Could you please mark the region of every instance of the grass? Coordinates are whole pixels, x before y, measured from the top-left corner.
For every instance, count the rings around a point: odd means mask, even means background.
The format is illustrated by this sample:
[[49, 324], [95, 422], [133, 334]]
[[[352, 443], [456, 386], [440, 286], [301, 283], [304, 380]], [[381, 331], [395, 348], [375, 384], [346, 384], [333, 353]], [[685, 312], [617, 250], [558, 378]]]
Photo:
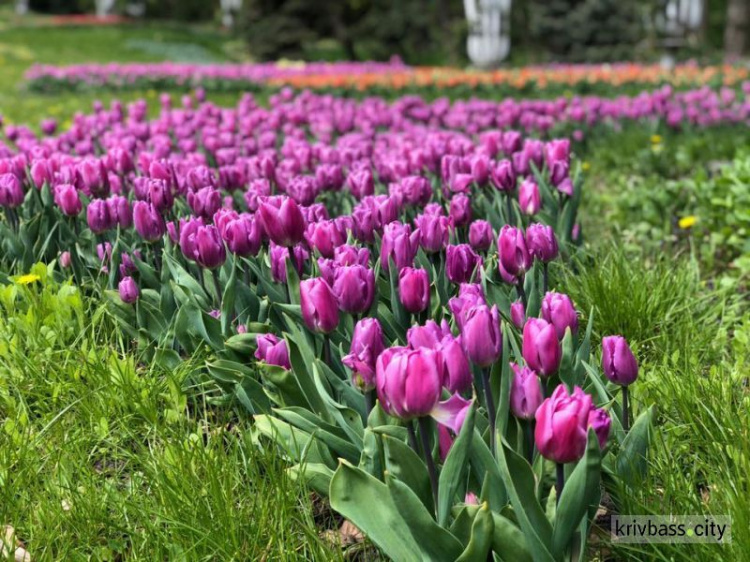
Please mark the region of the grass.
[[595, 309], [595, 335], [623, 334], [637, 350], [641, 369], [639, 380], [631, 387], [637, 410], [656, 404], [658, 431], [649, 459], [649, 470], [642, 483], [623, 494], [626, 504], [619, 506], [621, 514], [732, 515], [732, 546], [704, 545], [658, 545], [617, 548], [616, 555], [624, 559], [651, 560], [750, 560], [750, 505], [747, 501], [750, 479], [750, 397], [748, 390], [750, 327], [750, 315], [741, 296], [715, 289], [702, 282], [698, 265], [694, 260], [666, 255], [635, 254], [614, 247], [606, 247], [563, 278], [561, 290], [569, 293], [581, 310]]
[[43, 280], [27, 285], [13, 284], [0, 289], [0, 525], [12, 525], [34, 560], [160, 560], [336, 560], [339, 551], [319, 538], [311, 505], [304, 490], [287, 476], [285, 461], [272, 450], [259, 448], [246, 420], [236, 419], [230, 411], [210, 406], [210, 395], [194, 376], [194, 367], [203, 358], [197, 357], [171, 373], [140, 364], [136, 356], [119, 353], [117, 336], [101, 311], [69, 285]]

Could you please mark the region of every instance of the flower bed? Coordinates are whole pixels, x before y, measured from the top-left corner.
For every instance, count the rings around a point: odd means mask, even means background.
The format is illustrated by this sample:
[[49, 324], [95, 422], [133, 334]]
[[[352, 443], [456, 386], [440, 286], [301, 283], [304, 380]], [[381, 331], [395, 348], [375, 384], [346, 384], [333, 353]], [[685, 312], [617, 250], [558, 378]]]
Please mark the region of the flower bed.
[[[36, 260], [58, 261], [60, 273], [107, 298], [112, 316], [150, 360], [172, 366], [200, 351], [209, 351], [206, 369], [226, 395], [253, 416], [257, 443], [274, 447], [292, 463], [292, 472], [322, 494], [393, 559], [484, 560], [491, 550], [514, 559], [568, 560], [585, 547], [604, 483], [614, 499], [642, 473], [653, 413], [647, 408], [632, 416], [627, 391], [639, 375], [636, 358], [622, 337], [605, 336], [600, 350], [591, 348], [592, 314], [554, 290], [557, 264], [575, 254], [582, 235], [576, 221], [583, 181], [567, 139], [541, 140], [501, 128], [512, 124], [545, 131], [571, 111], [551, 103], [517, 106], [482, 102], [425, 103], [418, 99], [356, 101], [284, 91], [263, 108], [247, 95], [231, 110], [186, 98], [181, 109], [164, 97], [161, 115], [148, 121], [145, 102], [96, 109], [56, 136], [53, 122], [41, 138], [24, 128], [8, 128], [0, 162], [0, 203], [6, 214], [0, 225], [0, 259], [5, 269], [28, 269]], [[617, 118], [668, 117], [677, 105], [719, 103], [718, 119], [736, 119], [746, 106], [702, 90], [697, 93], [672, 94], [637, 111], [626, 101]], [[602, 101], [588, 108], [594, 121], [613, 119]], [[685, 108], [682, 119], [702, 119]]]

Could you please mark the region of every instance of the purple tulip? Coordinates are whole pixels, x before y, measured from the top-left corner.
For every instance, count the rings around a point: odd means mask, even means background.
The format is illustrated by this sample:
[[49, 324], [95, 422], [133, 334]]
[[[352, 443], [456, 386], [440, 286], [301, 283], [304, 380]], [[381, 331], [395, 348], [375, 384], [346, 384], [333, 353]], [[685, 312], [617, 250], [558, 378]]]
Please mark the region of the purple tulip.
[[607, 336], [602, 339], [602, 367], [607, 378], [614, 383], [623, 386], [627, 386], [634, 383], [638, 376], [638, 365], [636, 359], [627, 342], [622, 336]]
[[479, 271], [482, 267], [483, 263], [483, 259], [473, 251], [473, 249], [467, 244], [460, 244], [458, 245], [449, 245], [446, 252], [446, 275], [451, 282], [459, 284], [472, 282], [479, 277]]
[[569, 296], [561, 293], [552, 292], [548, 292], [543, 299], [541, 308], [543, 318], [554, 326], [558, 339], [562, 340], [565, 334], [566, 329], [570, 328], [573, 336], [576, 336], [578, 331], [578, 319], [576, 311]]
[[274, 243], [287, 248], [295, 245], [303, 240], [306, 226], [306, 222], [299, 207], [294, 199], [285, 196], [269, 197], [260, 204], [258, 210], [264, 231]]
[[528, 226], [526, 233], [526, 241], [529, 254], [533, 257], [544, 263], [548, 263], [553, 260], [558, 256], [559, 250], [558, 245], [554, 231], [551, 226], [535, 223]]
[[381, 267], [384, 271], [388, 271], [392, 260], [398, 272], [405, 267], [411, 267], [415, 256], [418, 250], [420, 237], [421, 235], [419, 230], [412, 231], [409, 225], [405, 225], [398, 222], [392, 222], [385, 226], [381, 247]]
[[21, 205], [24, 199], [24, 194], [21, 182], [15, 174], [11, 173], [6, 173], [1, 175], [0, 176], [0, 207], [11, 208], [15, 208]]
[[529, 318], [524, 326], [523, 335], [522, 354], [526, 364], [539, 374], [543, 376], [549, 376], [558, 370], [562, 356], [562, 351], [555, 327], [544, 319]]
[[533, 179], [527, 177], [521, 184], [519, 191], [519, 205], [522, 212], [527, 215], [535, 215], [541, 208], [541, 197], [538, 185]]
[[542, 403], [543, 399], [541, 384], [539, 379], [534, 371], [527, 367], [521, 367], [514, 363], [510, 363], [514, 373], [511, 385], [510, 398], [510, 405], [513, 415], [521, 419], [529, 420], [534, 419], [536, 411]]
[[491, 224], [485, 220], [475, 220], [470, 224], [469, 231], [469, 242], [473, 249], [479, 252], [483, 252], [489, 249], [493, 242], [494, 234]]
[[456, 227], [463, 227], [467, 225], [471, 222], [472, 217], [471, 200], [466, 194], [456, 194], [451, 199], [449, 209], [449, 215]]
[[432, 349], [436, 349], [440, 342], [446, 337], [453, 337], [447, 321], [444, 319], [440, 325], [435, 321], [430, 319], [423, 325], [415, 325], [408, 329], [407, 334], [407, 342], [412, 349], [417, 349], [421, 347]]
[[195, 215], [207, 219], [211, 219], [216, 212], [221, 208], [222, 204], [221, 193], [216, 189], [212, 187], [205, 187], [197, 191], [188, 191], [187, 196], [187, 200], [188, 204], [193, 211]]
[[72, 184], [61, 184], [56, 187], [54, 193], [54, 198], [55, 202], [63, 213], [68, 216], [76, 216], [82, 212], [82, 203], [77, 189]]
[[140, 292], [137, 285], [131, 276], [126, 276], [119, 282], [118, 289], [119, 295], [122, 301], [127, 304], [132, 304], [136, 302], [140, 296]]
[[477, 365], [483, 368], [488, 367], [500, 358], [502, 351], [502, 334], [499, 313], [496, 305], [490, 309], [487, 305], [479, 304], [466, 311], [461, 329], [461, 338], [468, 358]]
[[[169, 185], [165, 180], [155, 179], [147, 179], [148, 201], [160, 212], [165, 212], [172, 208], [174, 201], [174, 196]], [[188, 200], [189, 200], [193, 192], [188, 192]]]
[[375, 389], [375, 371], [377, 359], [385, 348], [382, 329], [378, 320], [374, 318], [364, 318], [355, 325], [349, 354], [342, 358], [342, 362], [352, 370], [352, 381], [355, 386], [364, 392]]
[[473, 381], [473, 379], [468, 359], [463, 346], [461, 337], [456, 338], [451, 335], [445, 335], [436, 348], [440, 353], [443, 363], [444, 378], [443, 385], [451, 392], [464, 392], [470, 389]]
[[66, 252], [62, 252], [60, 256], [59, 261], [61, 267], [66, 269], [70, 267], [72, 263], [72, 259], [71, 254], [69, 251], [64, 251]]
[[[272, 277], [278, 283], [287, 283], [287, 260], [290, 256], [288, 248], [271, 243], [269, 250]], [[309, 257], [309, 252], [299, 244], [292, 249], [293, 263], [293, 267], [295, 267], [297, 272], [302, 272], [305, 263]], [[329, 285], [333, 283], [333, 273], [332, 273]]]
[[516, 183], [516, 175], [512, 163], [508, 160], [502, 160], [493, 167], [491, 174], [491, 182], [499, 191], [509, 193], [515, 189]]
[[106, 202], [109, 208], [110, 215], [115, 225], [119, 225], [123, 229], [127, 229], [131, 227], [133, 223], [133, 211], [127, 198], [123, 196], [119, 196], [115, 195], [107, 199]]
[[399, 298], [406, 311], [412, 314], [419, 314], [428, 308], [430, 300], [430, 282], [428, 272], [423, 269], [419, 269], [408, 267], [403, 267], [399, 274]]
[[497, 243], [499, 256], [499, 262], [505, 272], [511, 276], [517, 278], [522, 278], [527, 270], [531, 267], [531, 260], [524, 237], [523, 231], [515, 227], [506, 224], [502, 228], [499, 235]]
[[511, 304], [510, 309], [510, 313], [511, 319], [514, 325], [519, 329], [523, 329], [526, 321], [525, 308], [522, 301], [516, 301]]
[[568, 463], [578, 461], [584, 454], [587, 443], [588, 419], [592, 403], [591, 397], [576, 386], [572, 394], [568, 394], [566, 387], [561, 384], [555, 390], [550, 398], [546, 399], [536, 411], [535, 443], [542, 456], [557, 463]]
[[312, 278], [300, 282], [300, 301], [303, 319], [310, 331], [328, 333], [336, 329], [339, 322], [339, 311], [336, 298], [331, 288], [323, 278]]
[[324, 258], [334, 258], [335, 248], [346, 243], [346, 234], [340, 230], [336, 222], [332, 220], [327, 220], [308, 224], [305, 234], [305, 237], [310, 247], [317, 250]]
[[105, 201], [101, 199], [94, 199], [89, 204], [87, 210], [87, 223], [92, 232], [96, 234], [100, 234], [112, 228], [113, 226], [113, 220], [111, 216], [109, 208]]
[[86, 158], [77, 165], [75, 169], [79, 184], [86, 193], [96, 197], [106, 197], [109, 193], [110, 189], [107, 171], [102, 161], [95, 158]]
[[337, 266], [346, 266], [358, 264], [365, 267], [369, 266], [370, 256], [370, 250], [367, 248], [348, 245], [344, 244], [335, 248], [334, 255], [334, 261]]
[[226, 260], [226, 251], [224, 243], [218, 230], [214, 225], [208, 225], [206, 226], [200, 226], [195, 233], [194, 260], [201, 266], [208, 269], [213, 269], [222, 265]]
[[369, 310], [373, 302], [375, 294], [375, 279], [373, 270], [358, 264], [348, 266], [341, 266], [336, 269], [334, 276], [333, 292], [341, 310], [353, 314], [361, 314]]
[[608, 440], [611, 427], [611, 418], [608, 412], [602, 408], [592, 408], [589, 413], [587, 426], [593, 428], [599, 441], [600, 449], [604, 449]]
[[570, 159], [570, 139], [553, 139], [545, 144], [545, 158], [548, 168], [552, 168], [557, 163], [561, 162], [568, 166]]
[[133, 208], [133, 222], [136, 230], [141, 237], [148, 242], [154, 242], [160, 239], [166, 231], [166, 225], [163, 217], [152, 205], [143, 201], [136, 201]]
[[462, 329], [465, 321], [465, 317], [468, 310], [477, 305], [486, 305], [487, 303], [481, 285], [465, 283], [460, 285], [458, 297], [454, 297], [449, 300], [448, 306], [455, 318], [457, 326]]
[[371, 170], [367, 169], [360, 169], [351, 172], [348, 177], [346, 182], [353, 195], [358, 199], [374, 194], [374, 179]]
[[284, 368], [288, 370], [291, 369], [291, 365], [287, 345], [285, 339], [280, 339], [273, 334], [258, 334], [256, 338], [257, 348], [255, 352], [256, 359], [263, 361], [270, 365], [276, 365]]
[[450, 219], [445, 216], [423, 214], [417, 216], [414, 221], [420, 235], [420, 246], [428, 253], [435, 253], [443, 250], [448, 244], [452, 226]]
[[241, 256], [252, 256], [257, 255], [262, 244], [262, 231], [259, 222], [254, 215], [248, 214], [244, 214], [236, 219], [229, 221], [224, 228], [219, 229], [231, 253]]

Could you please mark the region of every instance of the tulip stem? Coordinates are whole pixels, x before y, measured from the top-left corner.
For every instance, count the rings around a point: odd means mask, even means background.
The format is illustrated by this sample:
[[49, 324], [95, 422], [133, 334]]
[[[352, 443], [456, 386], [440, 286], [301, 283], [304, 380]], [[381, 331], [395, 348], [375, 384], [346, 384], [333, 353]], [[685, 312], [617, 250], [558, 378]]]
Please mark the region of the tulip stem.
[[565, 475], [564, 468], [564, 464], [560, 463], [556, 463], [556, 505], [559, 505], [560, 498], [564, 487]]
[[218, 273], [216, 269], [211, 270], [216, 297], [217, 309], [221, 310], [221, 300], [222, 298], [221, 293], [221, 289], [218, 276]]
[[496, 417], [496, 411], [490, 383], [490, 368], [486, 368], [482, 370], [482, 379], [484, 390], [486, 405], [490, 426], [490, 448], [494, 455], [495, 449]]
[[375, 407], [376, 399], [376, 392], [373, 388], [369, 390], [365, 391], [365, 399], [367, 416], [369, 419], [370, 414]]
[[627, 433], [629, 429], [629, 387], [626, 385], [622, 387], [622, 422], [623, 430]]
[[513, 215], [512, 195], [509, 192], [506, 196], [507, 208], [507, 224], [514, 226], [515, 222]]
[[533, 465], [534, 451], [535, 447], [534, 434], [534, 421], [535, 420], [531, 419], [526, 421], [524, 429], [525, 431], [525, 438], [527, 442], [527, 457], [529, 464]]
[[525, 311], [527, 306], [527, 296], [524, 289], [523, 285], [525, 279], [519, 278], [516, 285], [517, 295], [521, 298]]
[[418, 418], [419, 431], [431, 485], [435, 509], [437, 510], [438, 504], [438, 480], [436, 468], [429, 441], [429, 427], [427, 418], [423, 417]]
[[543, 293], [545, 296], [548, 291], [549, 281], [548, 263], [544, 261], [543, 266]]
[[325, 364], [331, 366], [331, 348], [330, 335], [327, 333], [323, 333], [323, 357]]
[[418, 456], [420, 453], [413, 424], [410, 420], [407, 423], [407, 431], [409, 443], [410, 446]]

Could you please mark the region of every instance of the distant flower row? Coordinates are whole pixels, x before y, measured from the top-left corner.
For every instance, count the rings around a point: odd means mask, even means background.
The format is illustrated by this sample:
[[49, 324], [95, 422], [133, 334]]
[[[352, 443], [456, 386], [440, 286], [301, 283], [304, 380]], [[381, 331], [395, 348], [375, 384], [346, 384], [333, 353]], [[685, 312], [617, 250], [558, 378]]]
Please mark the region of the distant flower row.
[[365, 62], [310, 63], [283, 61], [275, 63], [220, 64], [155, 63], [93, 64], [65, 66], [35, 65], [27, 73], [26, 78], [32, 88], [43, 91], [53, 91], [61, 89], [200, 87], [215, 90], [238, 90], [263, 87], [288, 85], [298, 89], [310, 89], [365, 91], [395, 90], [402, 91], [420, 91], [425, 89], [486, 91], [496, 93], [554, 91], [580, 93], [609, 91], [613, 88], [657, 86], [667, 84], [682, 88], [704, 85], [721, 86], [736, 86], [750, 77], [748, 68], [728, 65], [718, 66], [702, 66], [692, 63], [681, 64], [670, 70], [658, 65], [623, 63], [607, 65], [582, 65], [560, 64], [484, 71], [429, 67], [410, 67], [395, 59], [387, 63]]

